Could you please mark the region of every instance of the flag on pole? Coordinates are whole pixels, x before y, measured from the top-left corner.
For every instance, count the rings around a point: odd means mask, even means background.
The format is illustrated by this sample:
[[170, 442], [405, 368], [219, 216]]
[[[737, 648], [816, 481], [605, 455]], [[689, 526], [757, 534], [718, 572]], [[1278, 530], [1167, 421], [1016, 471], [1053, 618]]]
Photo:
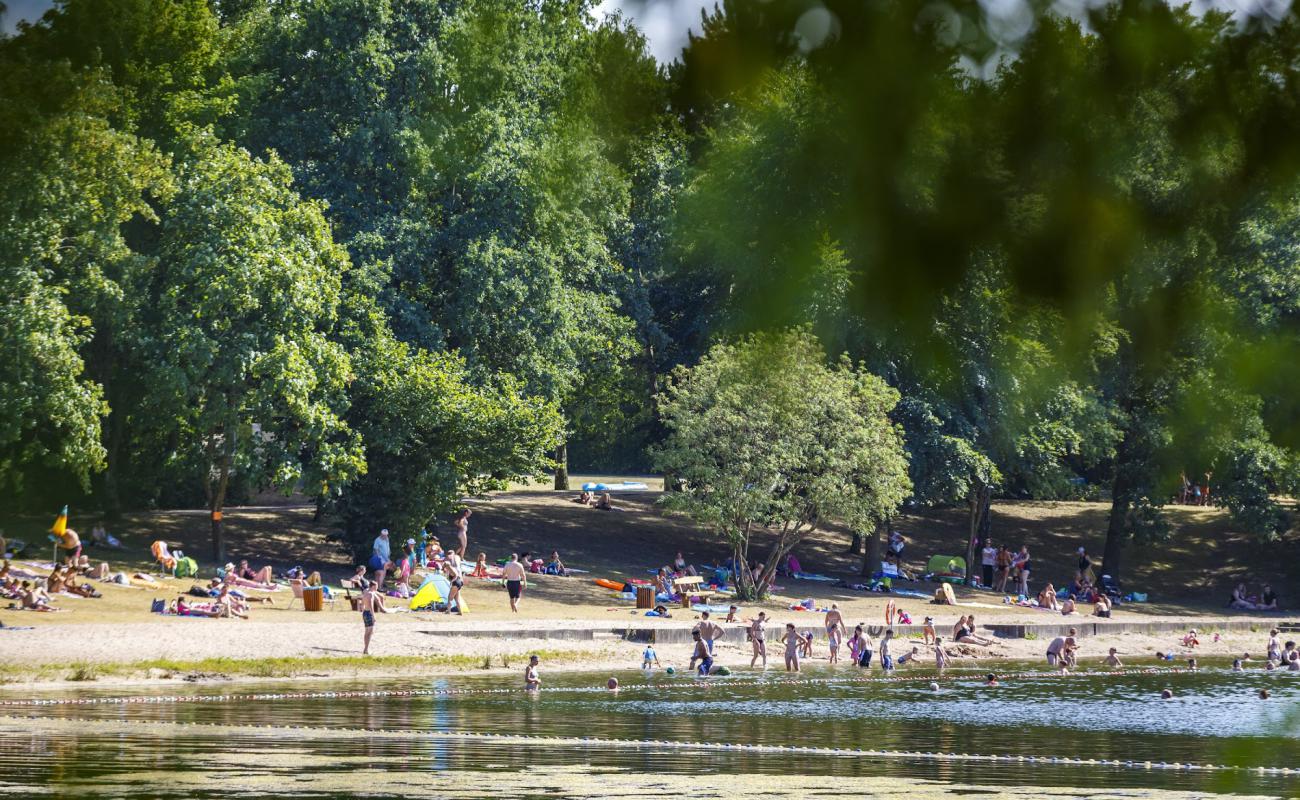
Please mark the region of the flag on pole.
[[68, 512], [68, 507], [66, 504], [59, 514], [50, 530], [53, 536], [61, 538], [66, 530], [67, 526]]

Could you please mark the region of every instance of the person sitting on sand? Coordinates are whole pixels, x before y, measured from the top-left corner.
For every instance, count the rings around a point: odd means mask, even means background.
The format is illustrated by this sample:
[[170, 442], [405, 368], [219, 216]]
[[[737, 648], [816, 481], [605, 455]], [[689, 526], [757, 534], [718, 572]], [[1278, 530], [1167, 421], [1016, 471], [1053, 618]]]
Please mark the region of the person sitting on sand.
[[1076, 613], [1076, 603], [1074, 598], [1070, 597], [1063, 601], [1060, 610], [1063, 616], [1068, 616]]
[[964, 618], [965, 624], [959, 624], [955, 630], [954, 637], [957, 642], [963, 644], [985, 647], [990, 647], [995, 644], [994, 640], [990, 638], [980, 636], [975, 633], [975, 619], [973, 614]]
[[489, 577], [487, 563], [487, 557], [485, 553], [481, 552], [477, 555], [477, 559], [473, 569], [470, 573], [470, 577], [485, 579]]
[[601, 494], [594, 507], [601, 510], [616, 510], [612, 503], [610, 493], [607, 491]]
[[565, 577], [569, 577], [569, 573], [562, 561], [558, 551], [553, 551], [549, 560], [544, 569], [545, 573], [547, 574]]
[[1038, 607], [1056, 611], [1060, 609], [1060, 605], [1053, 585], [1049, 582], [1039, 594], [1037, 598]]
[[1101, 594], [1096, 599], [1094, 606], [1093, 615], [1102, 618], [1111, 618], [1112, 604], [1108, 596]]
[[1262, 587], [1260, 601], [1257, 605], [1257, 610], [1265, 610], [1274, 611], [1279, 610], [1277, 596], [1273, 591], [1270, 584], [1265, 583]]
[[265, 566], [260, 569], [255, 571], [250, 567], [249, 563], [246, 559], [239, 562], [239, 567], [236, 573], [238, 577], [246, 581], [259, 584], [266, 585], [273, 583], [273, 571], [270, 565]]
[[23, 581], [21, 585], [21, 593], [20, 598], [23, 609], [44, 612], [51, 612], [60, 610], [52, 605], [51, 599], [40, 586], [29, 581]]
[[1191, 629], [1182, 639], [1182, 647], [1194, 648], [1199, 646], [1199, 640], [1195, 629]]
[[1245, 583], [1241, 582], [1232, 591], [1229, 607], [1234, 609], [1245, 610], [1256, 610], [1257, 605], [1247, 597]]
[[697, 576], [698, 574], [695, 568], [685, 561], [682, 551], [677, 551], [673, 564], [673, 570], [680, 576]]
[[228, 617], [232, 616], [248, 620], [248, 607], [244, 600], [232, 594], [229, 584], [223, 584], [215, 602], [215, 607], [221, 608], [222, 616]]

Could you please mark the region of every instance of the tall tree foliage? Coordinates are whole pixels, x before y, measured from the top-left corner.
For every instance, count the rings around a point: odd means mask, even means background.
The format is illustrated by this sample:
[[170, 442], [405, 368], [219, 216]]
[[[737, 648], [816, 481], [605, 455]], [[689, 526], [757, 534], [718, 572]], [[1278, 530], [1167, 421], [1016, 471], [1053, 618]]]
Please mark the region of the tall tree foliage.
[[[751, 336], [734, 345], [716, 344], [694, 368], [677, 370], [659, 403], [669, 435], [656, 454], [658, 467], [684, 481], [683, 491], [667, 493], [663, 502], [712, 529], [730, 545], [737, 568], [736, 584], [743, 598], [762, 597], [785, 556], [809, 533], [838, 519], [860, 530], [892, 515], [910, 491], [901, 433], [888, 417], [899, 396], [882, 381], [844, 359], [830, 366], [818, 341], [806, 331]], [[748, 569], [751, 541], [763, 533], [775, 537], [757, 579]]]

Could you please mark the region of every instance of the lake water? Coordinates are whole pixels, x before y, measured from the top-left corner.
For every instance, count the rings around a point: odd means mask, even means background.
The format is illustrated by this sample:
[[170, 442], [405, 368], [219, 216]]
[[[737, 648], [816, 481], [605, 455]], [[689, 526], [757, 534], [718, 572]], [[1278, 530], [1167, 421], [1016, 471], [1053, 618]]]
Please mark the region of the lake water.
[[[189, 702], [122, 702], [124, 691], [102, 688], [39, 696], [62, 704], [0, 706], [0, 795], [52, 797], [453, 797], [840, 796], [937, 796], [951, 793], [1037, 797], [1203, 797], [1214, 794], [1300, 797], [1300, 773], [1261, 772], [1259, 768], [1300, 768], [1300, 675], [1206, 668], [1198, 673], [1052, 676], [1009, 680], [996, 689], [983, 686], [982, 673], [955, 673], [932, 692], [928, 680], [861, 681], [862, 672], [847, 667], [808, 671], [797, 681], [775, 671], [709, 678], [621, 672], [622, 690], [613, 694], [601, 688], [609, 674], [547, 674], [545, 691], [533, 696], [515, 689], [519, 676], [413, 677], [407, 680], [207, 685], [185, 691], [185, 697], [292, 692], [379, 692], [378, 696], [268, 697]], [[1234, 765], [1235, 769], [1187, 769], [1184, 765]], [[1157, 697], [1165, 686], [1176, 692], [1170, 701]], [[1256, 697], [1265, 686], [1274, 694], [1268, 701]], [[1071, 758], [1122, 762], [1078, 764]], [[822, 752], [817, 747], [877, 752]]]

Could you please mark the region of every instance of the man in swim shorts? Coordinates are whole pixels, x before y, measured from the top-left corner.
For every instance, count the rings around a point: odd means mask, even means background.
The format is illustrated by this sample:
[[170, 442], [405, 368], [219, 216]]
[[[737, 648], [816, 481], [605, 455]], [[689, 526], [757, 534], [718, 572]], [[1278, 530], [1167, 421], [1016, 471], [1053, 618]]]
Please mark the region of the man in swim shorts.
[[360, 601], [360, 606], [364, 629], [364, 640], [363, 655], [368, 655], [370, 642], [374, 631], [376, 611], [387, 613], [382, 597], [376, 590], [376, 585], [372, 583], [367, 583], [363, 591]]
[[503, 569], [503, 575], [508, 593], [510, 605], [512, 612], [518, 613], [518, 602], [526, 585], [526, 571], [520, 562], [518, 555], [513, 553]]
[[698, 629], [691, 632], [694, 643], [694, 650], [689, 665], [688, 669], [695, 669], [697, 660], [699, 664], [698, 674], [702, 676], [709, 676], [713, 661], [712, 657]]
[[701, 613], [700, 622], [695, 626], [693, 630], [699, 633], [700, 637], [706, 644], [709, 655], [712, 656], [714, 649], [714, 640], [721, 638], [725, 635], [724, 629], [716, 623], [711, 621], [709, 612], [705, 611]]
[[888, 672], [894, 670], [894, 664], [891, 652], [891, 643], [894, 636], [894, 632], [892, 628], [886, 631], [880, 643], [879, 648], [881, 666], [883, 671]]
[[1046, 652], [1047, 663], [1051, 667], [1058, 667], [1063, 671], [1067, 668], [1068, 655], [1075, 645], [1075, 641], [1072, 636], [1062, 637], [1058, 636], [1050, 643]]

